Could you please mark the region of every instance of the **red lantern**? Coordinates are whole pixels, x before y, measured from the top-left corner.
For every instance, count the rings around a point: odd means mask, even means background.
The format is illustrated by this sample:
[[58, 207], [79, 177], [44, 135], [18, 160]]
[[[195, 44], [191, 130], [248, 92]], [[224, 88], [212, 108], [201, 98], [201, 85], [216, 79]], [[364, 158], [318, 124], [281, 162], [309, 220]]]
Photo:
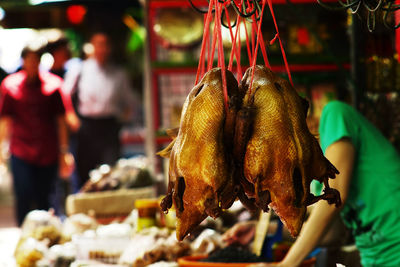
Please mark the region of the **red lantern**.
[[85, 9], [87, 8], [81, 5], [72, 5], [67, 8], [66, 13], [68, 21], [72, 24], [80, 24], [83, 20], [87, 10]]
[[310, 34], [307, 28], [303, 27], [299, 27], [297, 30], [297, 38], [298, 44], [305, 46], [307, 46], [310, 42]]

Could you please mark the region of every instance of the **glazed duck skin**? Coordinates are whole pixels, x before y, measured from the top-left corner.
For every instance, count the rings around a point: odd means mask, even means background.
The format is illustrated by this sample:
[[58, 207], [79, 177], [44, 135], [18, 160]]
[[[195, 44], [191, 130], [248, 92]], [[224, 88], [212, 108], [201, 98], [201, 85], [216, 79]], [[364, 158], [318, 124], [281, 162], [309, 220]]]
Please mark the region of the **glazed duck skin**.
[[229, 111], [225, 112], [222, 85], [221, 70], [216, 68], [206, 73], [201, 81], [190, 92], [183, 106], [179, 131], [175, 139], [160, 155], [170, 157], [168, 193], [160, 205], [165, 212], [174, 204], [177, 215], [177, 237], [180, 241], [208, 216], [215, 218], [219, 216], [222, 210], [230, 207], [235, 199], [239, 188], [233, 180], [233, 162], [230, 156], [232, 148], [234, 129], [238, 98], [238, 86], [236, 80], [231, 72], [226, 71], [229, 100]]
[[[254, 185], [254, 192], [245, 192], [255, 197], [257, 205], [265, 211], [268, 210], [268, 205], [273, 208], [285, 224], [293, 236], [297, 236], [303, 223], [307, 206], [321, 199], [325, 199], [332, 204], [340, 205], [340, 196], [338, 191], [329, 187], [328, 178], [334, 178], [338, 171], [324, 156], [316, 139], [309, 131], [306, 124], [306, 120], [308, 105], [307, 101], [299, 96], [289, 82], [277, 76], [270, 70], [262, 66], [255, 66], [252, 88], [249, 88], [250, 84], [252, 68], [248, 69], [242, 81], [242, 88], [246, 93], [243, 100], [242, 109], [254, 108], [253, 123], [251, 130], [251, 135], [248, 141], [244, 158], [244, 176], [248, 182]], [[325, 194], [319, 197], [310, 194], [310, 184], [313, 179], [323, 182], [325, 186]]]

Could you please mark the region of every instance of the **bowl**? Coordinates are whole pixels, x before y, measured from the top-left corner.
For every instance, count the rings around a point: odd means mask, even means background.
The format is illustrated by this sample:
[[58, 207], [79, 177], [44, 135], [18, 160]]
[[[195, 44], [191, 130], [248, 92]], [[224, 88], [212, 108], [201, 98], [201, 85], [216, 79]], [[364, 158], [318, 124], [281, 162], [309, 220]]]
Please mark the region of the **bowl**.
[[201, 41], [203, 36], [204, 22], [203, 17], [199, 14], [191, 9], [169, 9], [162, 9], [155, 15], [155, 23], [153, 27], [153, 30], [161, 45], [166, 48], [190, 48], [196, 45]]
[[[178, 263], [180, 267], [246, 267], [251, 265], [256, 263], [232, 263], [210, 262], [199, 262], [199, 260], [209, 257], [206, 255], [200, 255], [198, 256], [186, 256], [178, 259]], [[311, 258], [303, 261], [303, 263], [299, 266], [302, 267], [313, 267], [316, 261], [316, 259], [315, 258]]]
[[244, 267], [254, 263], [226, 263], [214, 262], [216, 263], [210, 262], [199, 262], [199, 260], [209, 257], [206, 255], [200, 255], [198, 256], [186, 256], [178, 259], [178, 263], [180, 267], [201, 267], [199, 266], [206, 267]]

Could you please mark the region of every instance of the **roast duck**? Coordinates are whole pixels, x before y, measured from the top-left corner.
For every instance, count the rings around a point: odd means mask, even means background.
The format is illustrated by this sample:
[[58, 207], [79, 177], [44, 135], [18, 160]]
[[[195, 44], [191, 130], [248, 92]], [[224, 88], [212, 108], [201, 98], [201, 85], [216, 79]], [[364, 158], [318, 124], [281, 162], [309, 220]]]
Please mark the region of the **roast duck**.
[[[274, 209], [293, 236], [297, 236], [303, 223], [307, 206], [321, 199], [337, 206], [341, 204], [339, 192], [329, 187], [328, 178], [334, 178], [339, 172], [323, 155], [317, 140], [309, 131], [306, 124], [308, 102], [298, 95], [290, 83], [276, 75], [266, 67], [257, 65], [254, 70], [253, 80], [251, 79], [253, 68], [247, 70], [239, 86], [233, 74], [226, 69], [227, 90], [229, 99], [227, 109], [224, 105], [221, 69], [215, 68], [206, 73], [203, 78], [190, 92], [183, 107], [179, 129], [168, 131], [174, 139], [159, 155], [170, 158], [168, 191], [161, 203], [162, 210], [167, 212], [174, 204], [177, 216], [177, 237], [180, 241], [208, 216], [217, 218], [224, 209], [228, 209], [238, 197], [248, 209], [260, 208], [268, 212], [268, 206]], [[324, 183], [324, 194], [317, 197], [310, 193], [310, 183], [314, 179]]]

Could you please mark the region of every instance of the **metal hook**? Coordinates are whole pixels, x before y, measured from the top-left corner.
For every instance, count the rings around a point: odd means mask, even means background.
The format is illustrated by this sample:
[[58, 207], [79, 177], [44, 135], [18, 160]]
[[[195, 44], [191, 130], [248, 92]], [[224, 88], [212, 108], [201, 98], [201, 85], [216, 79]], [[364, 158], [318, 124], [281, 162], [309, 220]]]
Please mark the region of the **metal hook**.
[[385, 27], [389, 29], [396, 29], [400, 28], [400, 22], [397, 24], [393, 26], [389, 25], [388, 18], [389, 12], [394, 12], [400, 9], [400, 5], [398, 5], [394, 4], [394, 1], [388, 1], [387, 7], [383, 7], [381, 8], [383, 11], [383, 22]]
[[391, 28], [398, 29], [400, 26], [400, 22], [397, 24], [393, 26], [389, 25], [388, 18], [389, 12], [394, 12], [400, 9], [400, 6], [398, 5], [394, 5], [393, 2], [394, 1], [390, 1], [387, 6], [388, 7], [382, 7], [383, 12], [383, 22], [385, 27], [389, 29], [393, 29]]
[[254, 10], [251, 10], [248, 14], [247, 12], [247, 8], [245, 2], [243, 1], [242, 5], [243, 13], [241, 13], [241, 16], [244, 18], [250, 18], [255, 13], [257, 9], [256, 5], [252, 5], [254, 6], [253, 9]]
[[364, 0], [363, 3], [363, 4], [368, 11], [373, 13], [377, 11], [380, 7], [382, 3], [382, 0], [379, 0], [377, 5], [375, 7], [371, 8], [368, 4], [368, 0]]
[[361, 4], [362, 0], [356, 0], [350, 3], [348, 1], [348, 4], [344, 5], [345, 7], [350, 9], [353, 10], [353, 7], [356, 6], [358, 7], [354, 10], [358, 10]]
[[[258, 10], [259, 14], [256, 18], [257, 22], [259, 20], [262, 14], [261, 13], [260, 1], [263, 1], [261, 0], [248, 0], [246, 5], [246, 1], [242, 1], [242, 6], [241, 8], [239, 7], [240, 3], [237, 4], [234, 0], [218, 0], [219, 3], [226, 5], [226, 4], [230, 4], [236, 13], [237, 15], [250, 21], [253, 22], [251, 18]], [[193, 1], [192, 0], [188, 0], [192, 8], [193, 8], [198, 12], [204, 14], [208, 13], [208, 10], [204, 10], [194, 5]], [[223, 14], [221, 17], [221, 24], [225, 27], [227, 27], [227, 24], [222, 20]], [[251, 6], [251, 11], [246, 11], [250, 8]], [[236, 21], [235, 23], [232, 27], [236, 26]], [[226, 11], [222, 10], [221, 14]], [[213, 9], [212, 12], [215, 12], [215, 9]]]
[[[318, 4], [327, 9], [332, 10], [343, 10], [349, 8], [346, 6], [335, 6], [328, 4], [324, 3], [322, 0], [317, 0]], [[344, 4], [340, 1], [338, 2], [342, 5]], [[359, 0], [355, 0], [357, 1]]]
[[258, 14], [259, 14], [257, 18], [256, 16], [256, 21], [259, 21], [261, 17], [263, 14], [261, 14], [262, 12], [262, 8], [257, 0], [255, 2], [256, 8], [257, 6]]
[[349, 7], [352, 13], [353, 14], [357, 13], [361, 5], [362, 1], [363, 0], [359, 0], [357, 4], [355, 9], [353, 9], [353, 6], [351, 6]]
[[[388, 24], [388, 17], [390, 12], [394, 12], [400, 9], [400, 5], [395, 4], [395, 0], [354, 0], [350, 2], [352, 0], [348, 0], [345, 2], [342, 0], [337, 1], [342, 6], [340, 7], [324, 3], [322, 0], [317, 0], [318, 3], [323, 7], [327, 9], [333, 10], [337, 10], [350, 9], [353, 14], [357, 14], [361, 17], [358, 12], [362, 3], [367, 12], [367, 25], [370, 32], [374, 31], [376, 24], [376, 12], [381, 10], [383, 13], [383, 24], [388, 28], [394, 28]], [[400, 28], [400, 23], [396, 25], [395, 24], [394, 29]]]
[[[207, 10], [203, 10], [195, 6], [193, 2], [191, 1], [193, 0], [188, 0], [193, 9], [194, 9], [198, 12], [203, 14], [207, 14], [208, 12], [208, 8]], [[215, 9], [213, 9], [212, 12], [215, 12]]]
[[[367, 20], [367, 25], [369, 32], [373, 32], [375, 28], [376, 24], [376, 16], [375, 12], [372, 12], [368, 11]], [[371, 24], [372, 22], [372, 26]]]
[[[386, 28], [391, 28], [391, 27], [388, 22], [388, 18], [389, 10], [391, 6], [391, 3], [389, 3], [389, 7], [388, 9], [384, 11], [383, 18], [383, 23]], [[400, 23], [394, 27], [396, 28], [394, 29], [397, 29], [396, 26], [398, 27], [398, 25], [400, 25]]]
[[400, 9], [400, 5], [394, 4], [394, 1], [392, 1], [388, 0], [389, 3], [387, 3], [387, 7], [384, 6], [384, 5], [380, 8], [384, 11], [387, 11], [392, 12], [396, 11]]
[[239, 8], [233, 0], [231, 3], [233, 8], [238, 15], [242, 17], [241, 14], [242, 14], [240, 10], [239, 9]]
[[[316, 0], [323, 7], [330, 10], [342, 10], [349, 9], [354, 14], [358, 13], [362, 4], [367, 12], [367, 22], [368, 30], [371, 32], [376, 28], [376, 12], [382, 9], [383, 15], [383, 24], [388, 28], [392, 28], [388, 22], [389, 13], [400, 10], [400, 5], [395, 4], [395, 0], [338, 0], [338, 5], [334, 5], [325, 3], [324, 0]], [[252, 23], [259, 20], [262, 15], [261, 12], [260, 0], [244, 0], [240, 2], [233, 0], [216, 0], [220, 3], [226, 5], [228, 4], [232, 6], [237, 15], [247, 20]], [[221, 25], [226, 28], [238, 26], [236, 20], [232, 26], [224, 22], [223, 18], [226, 11], [223, 9], [221, 13]], [[191, 6], [198, 12], [203, 14], [208, 13], [208, 10], [204, 10], [195, 6], [192, 0], [188, 0]], [[400, 23], [394, 26], [394, 29], [400, 28]], [[211, 12], [215, 12], [215, 8], [213, 8]], [[254, 18], [255, 13], [257, 16]]]
[[[258, 10], [259, 15], [255, 18], [255, 21], [259, 21], [259, 20], [261, 16], [261, 7], [260, 7], [258, 2], [255, 0], [253, 6], [254, 4], [254, 6], [253, 10], [249, 13], [245, 13], [246, 15], [245, 19], [249, 22], [251, 23], [255, 23], [254, 22], [253, 16], [258, 13], [256, 13]], [[250, 15], [251, 13], [251, 17]]]
[[222, 9], [221, 16], [221, 25], [228, 29], [231, 28], [235, 27], [237, 24], [237, 20], [235, 20], [233, 25], [230, 25], [231, 22], [229, 20], [228, 24], [229, 22], [229, 25], [225, 24], [223, 17], [224, 18], [225, 11], [226, 13], [225, 9]]

